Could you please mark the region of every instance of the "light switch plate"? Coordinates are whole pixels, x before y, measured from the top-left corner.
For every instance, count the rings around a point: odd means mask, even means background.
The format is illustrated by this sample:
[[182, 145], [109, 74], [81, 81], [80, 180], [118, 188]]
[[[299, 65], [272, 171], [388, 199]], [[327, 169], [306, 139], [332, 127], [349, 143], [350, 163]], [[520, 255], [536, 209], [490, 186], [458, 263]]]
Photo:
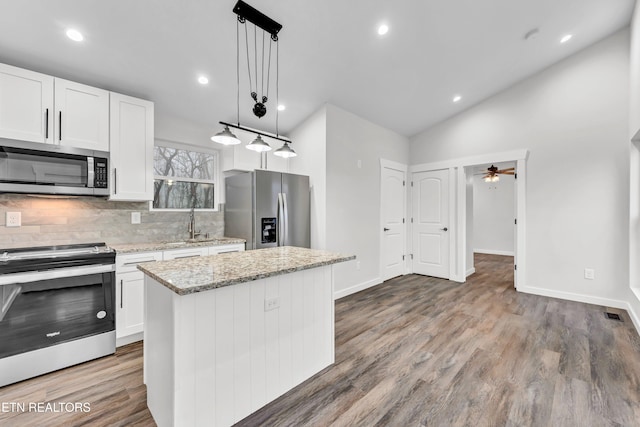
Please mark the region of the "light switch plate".
[[5, 225], [7, 227], [20, 227], [21, 225], [21, 212], [6, 212], [6, 216]]
[[131, 224], [140, 224], [141, 222], [141, 216], [140, 212], [131, 212]]
[[585, 268], [584, 273], [584, 278], [590, 280], [594, 280], [595, 276], [595, 270], [590, 268]]

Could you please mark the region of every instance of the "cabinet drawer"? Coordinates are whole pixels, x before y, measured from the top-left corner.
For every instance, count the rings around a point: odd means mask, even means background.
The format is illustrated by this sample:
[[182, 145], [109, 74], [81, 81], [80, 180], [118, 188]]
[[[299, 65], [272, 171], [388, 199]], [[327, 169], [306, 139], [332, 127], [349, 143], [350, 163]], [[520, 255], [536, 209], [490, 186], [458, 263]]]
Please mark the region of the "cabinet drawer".
[[141, 253], [127, 254], [121, 255], [117, 255], [116, 260], [116, 269], [118, 273], [122, 273], [133, 272], [137, 271], [137, 265], [143, 263], [149, 262], [160, 261], [164, 258], [162, 252], [143, 252]]
[[229, 245], [221, 245], [210, 247], [208, 249], [208, 254], [211, 255], [224, 253], [245, 251], [245, 244], [231, 244]]
[[189, 258], [203, 256], [208, 255], [208, 249], [205, 247], [199, 247], [195, 248], [191, 248], [164, 251], [163, 260], [169, 260], [185, 258]]

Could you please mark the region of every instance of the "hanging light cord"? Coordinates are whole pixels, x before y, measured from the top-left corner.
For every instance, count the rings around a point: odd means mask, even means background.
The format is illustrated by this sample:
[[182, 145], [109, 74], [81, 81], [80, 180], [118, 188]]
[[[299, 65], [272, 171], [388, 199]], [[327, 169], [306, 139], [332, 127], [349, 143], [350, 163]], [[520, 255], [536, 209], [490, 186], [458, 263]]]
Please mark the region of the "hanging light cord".
[[[279, 44], [276, 40], [276, 135], [279, 136], [279, 129], [278, 125], [279, 113]], [[271, 49], [270, 52], [271, 54]]]
[[247, 26], [245, 23], [245, 40], [246, 48], [247, 64], [249, 79], [250, 89], [250, 93], [253, 93], [253, 89], [252, 84], [253, 84], [251, 76], [250, 63], [249, 53], [248, 40], [248, 33]]
[[257, 62], [257, 27], [254, 23], [254, 57], [255, 77], [255, 83], [256, 93], [258, 90], [258, 83]]
[[240, 126], [239, 118], [240, 100], [239, 102], [240, 96], [240, 90], [239, 86], [240, 82], [239, 71], [239, 27], [240, 21], [236, 19], [236, 43], [236, 63], [237, 85], [237, 122]]

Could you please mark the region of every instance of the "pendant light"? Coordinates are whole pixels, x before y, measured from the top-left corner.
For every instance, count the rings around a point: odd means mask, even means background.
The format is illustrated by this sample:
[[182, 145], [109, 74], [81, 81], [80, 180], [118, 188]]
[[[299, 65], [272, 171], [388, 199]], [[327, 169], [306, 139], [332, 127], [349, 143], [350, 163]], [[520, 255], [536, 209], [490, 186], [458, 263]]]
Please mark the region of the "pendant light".
[[220, 144], [225, 145], [236, 145], [241, 143], [240, 139], [234, 134], [229, 130], [228, 126], [224, 126], [224, 130], [211, 137], [211, 140]]
[[289, 158], [297, 156], [297, 153], [290, 147], [288, 142], [284, 142], [283, 146], [279, 149], [275, 150], [274, 155], [285, 158]]
[[[292, 142], [279, 136], [279, 111], [276, 107], [276, 135], [267, 134], [240, 125], [239, 117], [240, 91], [239, 65], [240, 59], [240, 25], [244, 26], [249, 88], [250, 95], [254, 102], [253, 112], [259, 119], [267, 113], [266, 104], [268, 100], [270, 76], [272, 44], [276, 47], [276, 105], [279, 105], [279, 53], [278, 32], [282, 29], [281, 25], [242, 1], [238, 0], [233, 10], [237, 16], [236, 29], [236, 63], [237, 85], [237, 124], [232, 124], [220, 121], [225, 128], [210, 139], [213, 141], [225, 145], [236, 145], [241, 143], [240, 139], [229, 130], [230, 127], [253, 133], [258, 136], [245, 148], [260, 153], [272, 150], [271, 146], [262, 139], [262, 135], [278, 140], [283, 141], [282, 147], [275, 151], [274, 155], [285, 158], [289, 158], [297, 156], [296, 152], [288, 145]], [[249, 33], [246, 25], [247, 21], [254, 25], [253, 39], [253, 65], [250, 56], [249, 41]], [[262, 47], [261, 51], [262, 63], [258, 69], [258, 55], [259, 49], [257, 33], [257, 27], [263, 30], [262, 37]], [[268, 48], [267, 60], [265, 62], [265, 32], [271, 35]], [[252, 64], [254, 72], [252, 77], [251, 66]]]
[[246, 146], [247, 149], [258, 152], [266, 152], [271, 150], [272, 149], [269, 144], [264, 141], [259, 134], [251, 143]]

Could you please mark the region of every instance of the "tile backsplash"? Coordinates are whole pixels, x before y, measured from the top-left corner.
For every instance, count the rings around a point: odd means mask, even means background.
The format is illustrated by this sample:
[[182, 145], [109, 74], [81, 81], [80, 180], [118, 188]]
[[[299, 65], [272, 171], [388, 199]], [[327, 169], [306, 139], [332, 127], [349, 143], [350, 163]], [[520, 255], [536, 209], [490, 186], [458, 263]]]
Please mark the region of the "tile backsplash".
[[[0, 194], [0, 248], [4, 248], [102, 242], [109, 244], [122, 244], [185, 240], [189, 237], [188, 228], [189, 212], [171, 212], [149, 211], [149, 202], [114, 202], [92, 197], [74, 197], [58, 198], [11, 194]], [[208, 233], [212, 237], [222, 237], [224, 232], [224, 213], [220, 212], [196, 212], [196, 228], [203, 233]], [[5, 227], [6, 212], [21, 212], [22, 227]], [[141, 224], [131, 224], [131, 212], [141, 212]]]

